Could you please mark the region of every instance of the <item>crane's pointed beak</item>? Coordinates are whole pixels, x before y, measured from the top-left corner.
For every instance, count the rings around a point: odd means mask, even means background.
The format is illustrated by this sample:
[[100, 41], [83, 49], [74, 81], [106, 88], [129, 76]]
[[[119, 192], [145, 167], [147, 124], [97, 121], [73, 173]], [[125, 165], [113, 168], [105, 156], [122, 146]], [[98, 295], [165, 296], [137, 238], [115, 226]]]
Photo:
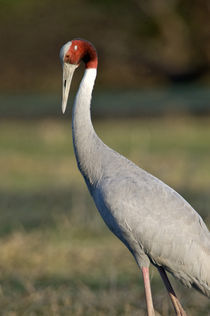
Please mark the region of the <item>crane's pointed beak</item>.
[[63, 84], [62, 101], [62, 111], [64, 115], [67, 105], [68, 98], [71, 82], [75, 69], [79, 66], [73, 64], [64, 63], [63, 66]]

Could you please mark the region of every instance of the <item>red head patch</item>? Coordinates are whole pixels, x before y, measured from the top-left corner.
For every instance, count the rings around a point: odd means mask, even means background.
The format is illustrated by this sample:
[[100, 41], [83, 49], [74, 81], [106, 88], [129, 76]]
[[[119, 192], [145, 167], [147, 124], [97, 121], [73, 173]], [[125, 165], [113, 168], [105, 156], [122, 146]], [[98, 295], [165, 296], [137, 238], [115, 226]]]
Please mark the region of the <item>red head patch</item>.
[[97, 68], [97, 67], [98, 62], [97, 53], [93, 45], [89, 42], [85, 40], [77, 39], [71, 41], [71, 45], [69, 49], [66, 53], [64, 57], [64, 62], [65, 62], [73, 64], [79, 64], [82, 60], [85, 64], [86, 68]]

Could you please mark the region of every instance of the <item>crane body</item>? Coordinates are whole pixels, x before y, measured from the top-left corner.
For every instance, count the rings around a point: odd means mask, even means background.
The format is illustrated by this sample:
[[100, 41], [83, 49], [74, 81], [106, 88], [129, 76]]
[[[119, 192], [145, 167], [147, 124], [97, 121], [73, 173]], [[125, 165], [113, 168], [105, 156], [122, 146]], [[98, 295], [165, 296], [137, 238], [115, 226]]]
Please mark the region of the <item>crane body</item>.
[[[73, 72], [82, 59], [87, 66], [75, 99], [73, 110], [72, 124], [73, 144], [78, 167], [84, 178], [90, 193], [104, 221], [112, 232], [125, 244], [132, 254], [145, 277], [151, 263], [157, 267], [163, 279], [162, 271], [168, 271], [186, 286], [195, 288], [210, 298], [210, 233], [199, 214], [175, 191], [164, 183], [104, 144], [97, 135], [92, 125], [90, 108], [92, 92], [97, 72], [97, 55], [94, 48], [90, 43], [83, 40], [74, 40], [63, 46], [60, 56], [63, 63], [64, 74], [63, 81], [63, 111], [65, 111], [70, 83]], [[179, 302], [174, 303], [172, 299], [177, 315], [186, 315]], [[154, 315], [153, 305], [148, 308], [148, 315]], [[151, 297], [151, 292], [145, 288], [146, 296]], [[72, 71], [66, 70], [70, 66]]]

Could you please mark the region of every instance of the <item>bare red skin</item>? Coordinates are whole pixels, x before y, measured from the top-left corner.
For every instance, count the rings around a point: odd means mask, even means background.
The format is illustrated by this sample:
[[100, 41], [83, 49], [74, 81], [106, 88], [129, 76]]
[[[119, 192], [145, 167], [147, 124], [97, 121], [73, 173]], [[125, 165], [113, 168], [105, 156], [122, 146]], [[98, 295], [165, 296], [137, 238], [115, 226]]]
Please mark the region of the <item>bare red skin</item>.
[[[64, 62], [73, 64], [78, 65], [82, 60], [85, 64], [85, 68], [97, 68], [98, 62], [97, 53], [93, 45], [89, 42], [85, 40], [77, 39], [73, 40], [72, 39], [72, 44], [67, 52], [64, 57]], [[77, 46], [77, 48], [75, 51], [75, 46]]]

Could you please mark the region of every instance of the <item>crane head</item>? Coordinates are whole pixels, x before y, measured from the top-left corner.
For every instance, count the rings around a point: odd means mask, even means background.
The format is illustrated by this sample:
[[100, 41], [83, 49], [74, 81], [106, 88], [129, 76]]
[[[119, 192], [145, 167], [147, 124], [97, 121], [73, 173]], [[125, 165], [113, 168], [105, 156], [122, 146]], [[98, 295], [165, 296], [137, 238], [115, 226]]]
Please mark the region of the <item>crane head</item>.
[[62, 64], [63, 70], [63, 82], [62, 105], [62, 112], [64, 113], [66, 109], [68, 98], [71, 82], [75, 70], [78, 66], [82, 60], [85, 64], [85, 68], [97, 68], [97, 54], [95, 49], [93, 45], [89, 42], [85, 40], [79, 39], [75, 39], [68, 42], [61, 48], [60, 53], [60, 59]]

